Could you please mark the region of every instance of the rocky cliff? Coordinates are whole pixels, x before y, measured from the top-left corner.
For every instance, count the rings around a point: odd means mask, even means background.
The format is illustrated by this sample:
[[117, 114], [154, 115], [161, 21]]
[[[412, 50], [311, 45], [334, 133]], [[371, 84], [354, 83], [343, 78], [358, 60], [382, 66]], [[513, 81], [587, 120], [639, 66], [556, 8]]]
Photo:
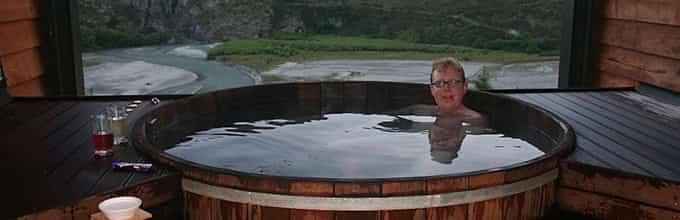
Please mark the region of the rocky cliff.
[[394, 38], [416, 42], [454, 44], [496, 49], [504, 47], [521, 47], [525, 49], [554, 49], [559, 41], [561, 0], [362, 0], [78, 0], [80, 7], [81, 29], [84, 48], [92, 50], [105, 48], [195, 41], [218, 41], [228, 39], [265, 37], [277, 32], [306, 32], [328, 34], [355, 35]]

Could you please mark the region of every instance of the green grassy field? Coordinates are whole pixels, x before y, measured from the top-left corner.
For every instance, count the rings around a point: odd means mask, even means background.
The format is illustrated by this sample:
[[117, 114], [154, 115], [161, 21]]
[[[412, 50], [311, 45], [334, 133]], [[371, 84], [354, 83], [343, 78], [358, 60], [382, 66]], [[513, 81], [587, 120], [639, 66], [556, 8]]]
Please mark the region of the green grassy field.
[[223, 44], [210, 50], [208, 55], [209, 59], [223, 60], [234, 63], [247, 65], [260, 71], [265, 71], [285, 62], [300, 62], [318, 60], [341, 59], [392, 59], [415, 60], [429, 60], [440, 57], [453, 56], [463, 60], [468, 60], [492, 62], [512, 62], [534, 60], [540, 56], [522, 53], [488, 50], [448, 45], [410, 43], [405, 41], [359, 37], [350, 37], [319, 35], [285, 34], [275, 34], [271, 39], [236, 40], [227, 41]]

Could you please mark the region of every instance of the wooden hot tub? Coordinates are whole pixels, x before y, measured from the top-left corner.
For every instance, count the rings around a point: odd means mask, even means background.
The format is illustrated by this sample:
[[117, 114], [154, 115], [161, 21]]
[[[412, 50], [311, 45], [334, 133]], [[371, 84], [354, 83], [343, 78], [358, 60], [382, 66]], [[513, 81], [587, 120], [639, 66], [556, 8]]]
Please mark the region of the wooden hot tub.
[[[132, 144], [161, 163], [175, 167], [182, 172], [186, 211], [189, 219], [517, 219], [540, 217], [554, 202], [558, 159], [573, 149], [574, 134], [566, 123], [537, 107], [506, 96], [470, 91], [465, 98], [466, 105], [487, 115], [492, 128], [503, 133], [502, 137], [529, 143], [534, 148], [526, 149], [514, 144], [493, 146], [481, 145], [473, 147], [476, 135], [463, 136], [468, 143], [452, 154], [443, 154], [449, 159], [442, 162], [430, 147], [402, 147], [401, 144], [426, 143], [428, 128], [418, 130], [422, 123], [400, 120], [377, 123], [370, 122], [372, 117], [382, 119], [390, 117], [378, 114], [419, 104], [433, 105], [428, 86], [419, 84], [380, 82], [325, 82], [321, 83], [294, 83], [254, 86], [213, 92], [163, 104], [135, 122], [132, 131]], [[408, 138], [394, 142], [389, 136], [383, 139], [378, 135], [393, 135], [381, 125], [393, 125], [406, 132], [397, 134]], [[286, 131], [301, 126], [308, 126], [303, 134]], [[342, 136], [339, 140], [325, 140], [328, 132]], [[509, 155], [529, 155], [526, 160], [519, 160]], [[326, 128], [313, 127], [321, 123], [329, 123]], [[498, 152], [496, 156], [488, 156], [486, 151]], [[374, 126], [356, 125], [362, 123], [378, 124]], [[353, 125], [360, 126], [354, 130], [346, 128]]]

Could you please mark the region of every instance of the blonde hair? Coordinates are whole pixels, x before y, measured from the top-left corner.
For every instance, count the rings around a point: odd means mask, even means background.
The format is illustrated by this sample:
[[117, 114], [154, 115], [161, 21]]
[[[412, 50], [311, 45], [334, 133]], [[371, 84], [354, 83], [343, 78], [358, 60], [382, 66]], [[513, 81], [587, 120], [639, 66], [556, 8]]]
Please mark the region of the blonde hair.
[[430, 81], [431, 83], [433, 79], [433, 75], [435, 71], [440, 71], [446, 68], [452, 68], [462, 74], [462, 80], [465, 80], [465, 72], [462, 65], [456, 58], [452, 57], [443, 57], [445, 58], [441, 58], [434, 60], [433, 60], [431, 73], [430, 76]]

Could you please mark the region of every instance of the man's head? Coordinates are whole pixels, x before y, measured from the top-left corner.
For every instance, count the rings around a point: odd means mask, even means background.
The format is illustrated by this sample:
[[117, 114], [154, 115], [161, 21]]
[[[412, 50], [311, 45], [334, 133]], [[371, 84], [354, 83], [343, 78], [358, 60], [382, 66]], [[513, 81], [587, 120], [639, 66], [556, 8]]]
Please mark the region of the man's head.
[[465, 79], [465, 74], [462, 66], [459, 61], [452, 57], [438, 59], [433, 61], [431, 76], [430, 74], [431, 82], [430, 87], [432, 95], [441, 112], [455, 112], [463, 108], [463, 98], [467, 90], [467, 82]]

